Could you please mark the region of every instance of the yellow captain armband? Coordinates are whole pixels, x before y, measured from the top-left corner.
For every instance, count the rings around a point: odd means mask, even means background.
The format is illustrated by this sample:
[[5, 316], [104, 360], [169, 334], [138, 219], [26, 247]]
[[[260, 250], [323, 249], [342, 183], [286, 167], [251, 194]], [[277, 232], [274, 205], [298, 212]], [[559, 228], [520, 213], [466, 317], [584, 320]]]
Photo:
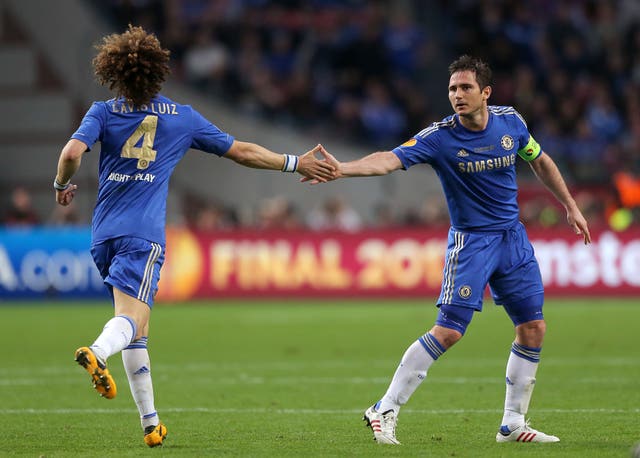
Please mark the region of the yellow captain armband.
[[534, 138], [530, 134], [528, 143], [522, 148], [518, 150], [518, 155], [527, 162], [531, 161], [535, 159], [540, 155], [541, 151], [541, 147]]

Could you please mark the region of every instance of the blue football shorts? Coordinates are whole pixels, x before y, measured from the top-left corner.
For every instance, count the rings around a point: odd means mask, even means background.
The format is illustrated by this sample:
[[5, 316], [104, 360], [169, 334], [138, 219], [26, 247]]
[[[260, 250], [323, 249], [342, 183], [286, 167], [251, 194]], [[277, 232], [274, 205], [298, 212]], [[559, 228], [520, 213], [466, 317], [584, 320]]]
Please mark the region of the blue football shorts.
[[[450, 228], [448, 236], [448, 245], [446, 253], [443, 280], [438, 306], [451, 305], [481, 311], [486, 288], [488, 284], [495, 303], [504, 306], [508, 313], [512, 311], [521, 315], [542, 316], [543, 283], [538, 263], [534, 255], [533, 247], [529, 240], [523, 225], [519, 222], [508, 229], [492, 232], [461, 232]], [[540, 309], [528, 313], [522, 310], [523, 306]]]
[[92, 245], [91, 252], [95, 263], [112, 297], [114, 287], [128, 295], [137, 298], [152, 307], [155, 295], [157, 291], [161, 268], [165, 258], [165, 251], [162, 245], [139, 238], [131, 237], [119, 237]]

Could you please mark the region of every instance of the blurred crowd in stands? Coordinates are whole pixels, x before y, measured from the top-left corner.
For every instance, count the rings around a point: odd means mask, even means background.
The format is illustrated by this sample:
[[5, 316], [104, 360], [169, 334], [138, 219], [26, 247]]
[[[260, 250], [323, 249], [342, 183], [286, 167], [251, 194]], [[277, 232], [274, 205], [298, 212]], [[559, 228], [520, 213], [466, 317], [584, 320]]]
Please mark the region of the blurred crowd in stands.
[[9, 193], [7, 202], [3, 202], [0, 206], [0, 224], [9, 227], [21, 227], [43, 225], [55, 226], [64, 225], [88, 224], [90, 222], [88, 218], [83, 218], [74, 203], [65, 207], [52, 204], [52, 212], [47, 215], [43, 215], [34, 207], [32, 194], [26, 186], [21, 185], [16, 187]]
[[[181, 226], [197, 231], [225, 231], [243, 229], [288, 231], [303, 230], [319, 231], [330, 230], [353, 232], [363, 229], [428, 228], [440, 228], [445, 230], [449, 223], [448, 213], [443, 195], [437, 194], [428, 195], [420, 206], [402, 208], [391, 202], [380, 202], [366, 213], [355, 210], [344, 195], [333, 195], [322, 201], [315, 207], [303, 212], [292, 200], [280, 195], [260, 198], [242, 208], [231, 206], [222, 201], [200, 196], [187, 191], [182, 193], [181, 214], [168, 220], [170, 225]], [[49, 214], [43, 214], [34, 207], [29, 189], [19, 185], [9, 195], [6, 203], [0, 206], [0, 227], [21, 228], [43, 225], [48, 226], [85, 226], [90, 224], [90, 213], [79, 212], [75, 202], [66, 207], [53, 204]], [[565, 227], [565, 214], [561, 207], [536, 191], [530, 195], [524, 193], [521, 199], [521, 219], [529, 228], [544, 228]], [[593, 229], [604, 229], [608, 227], [618, 231], [625, 231], [638, 216], [624, 209], [615, 211], [605, 220], [602, 213], [602, 204], [592, 192], [584, 191], [576, 195], [579, 204]], [[630, 208], [637, 210], [640, 206], [640, 199]]]
[[[592, 225], [608, 224], [619, 210], [640, 218], [640, 2], [636, 0], [400, 0], [392, 1], [332, 0], [112, 0], [94, 3], [112, 18], [114, 27], [122, 29], [130, 22], [154, 31], [172, 52], [174, 77], [194, 86], [206, 96], [224, 101], [248, 115], [334, 139], [357, 143], [364, 151], [393, 148], [424, 127], [452, 112], [446, 99], [447, 63], [464, 52], [485, 58], [495, 71], [491, 104], [515, 106], [528, 122], [530, 131], [560, 167]], [[436, 216], [448, 222], [443, 201], [424, 203], [435, 207], [427, 211], [420, 209], [397, 216], [387, 204], [374, 209], [376, 222], [348, 211], [348, 203], [340, 197], [327, 202], [315, 214], [300, 215], [290, 202], [274, 196], [258, 210], [253, 224], [268, 227], [274, 224], [321, 227], [341, 215], [339, 224], [351, 229], [360, 225], [419, 224]], [[541, 185], [526, 183], [534, 175], [522, 173], [522, 218], [531, 224], [551, 226], [564, 222], [564, 213], [547, 193], [540, 193]], [[190, 225], [221, 228], [237, 226], [243, 220], [230, 208], [192, 196], [185, 196], [185, 219]]]
[[305, 1], [285, 0], [165, 0], [111, 0], [111, 14], [117, 27], [124, 27], [130, 21], [154, 31], [172, 52], [174, 75], [215, 98], [225, 100], [242, 112], [299, 128], [320, 130], [342, 139], [363, 141], [378, 147], [389, 147], [434, 119], [425, 92], [423, 77], [429, 74], [437, 47], [428, 30], [420, 25], [412, 13], [417, 9], [410, 0], [396, 2], [316, 0]]
[[250, 215], [240, 215], [236, 209], [226, 206], [222, 203], [213, 203], [187, 194], [184, 203], [185, 212], [184, 223], [192, 229], [203, 231], [235, 229], [239, 227], [263, 230], [274, 230], [283, 231], [305, 229], [316, 231], [334, 230], [353, 232], [366, 228], [385, 229], [403, 227], [439, 227], [448, 225], [448, 216], [444, 200], [440, 196], [430, 197], [419, 209], [399, 209], [388, 203], [380, 203], [368, 214], [362, 214], [351, 207], [345, 196], [335, 195], [331, 196], [306, 213], [301, 212], [292, 201], [282, 196], [269, 197], [256, 202], [255, 208]]

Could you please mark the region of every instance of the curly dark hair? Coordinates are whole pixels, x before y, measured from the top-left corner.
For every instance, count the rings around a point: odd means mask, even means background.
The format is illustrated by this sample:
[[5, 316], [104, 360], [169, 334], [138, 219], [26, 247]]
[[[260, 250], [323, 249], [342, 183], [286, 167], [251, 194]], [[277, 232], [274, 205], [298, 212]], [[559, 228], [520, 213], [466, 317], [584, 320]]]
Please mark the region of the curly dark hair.
[[121, 34], [112, 34], [103, 38], [102, 43], [96, 45], [98, 53], [92, 61], [96, 78], [101, 85], [108, 86], [118, 97], [122, 97], [137, 106], [149, 103], [151, 99], [160, 92], [163, 83], [170, 72], [169, 63], [170, 51], [163, 49], [159, 41], [154, 34], [147, 33], [142, 27], [133, 26], [129, 23], [128, 30]]
[[467, 55], [462, 55], [450, 64], [448, 68], [450, 77], [454, 72], [465, 71], [471, 71], [475, 73], [475, 78], [481, 90], [488, 86], [490, 86], [492, 82], [492, 72], [488, 64], [478, 58]]

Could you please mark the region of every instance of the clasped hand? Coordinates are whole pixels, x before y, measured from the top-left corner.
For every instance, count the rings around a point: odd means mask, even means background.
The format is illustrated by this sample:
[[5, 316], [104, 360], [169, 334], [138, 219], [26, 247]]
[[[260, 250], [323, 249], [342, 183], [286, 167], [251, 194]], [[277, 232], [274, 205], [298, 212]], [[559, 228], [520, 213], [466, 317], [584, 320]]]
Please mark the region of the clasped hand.
[[[339, 172], [340, 162], [319, 143], [316, 147], [301, 156], [297, 171], [304, 176], [299, 182], [308, 182], [312, 185], [333, 181], [339, 177]], [[321, 157], [319, 159], [315, 154], [320, 153]]]

